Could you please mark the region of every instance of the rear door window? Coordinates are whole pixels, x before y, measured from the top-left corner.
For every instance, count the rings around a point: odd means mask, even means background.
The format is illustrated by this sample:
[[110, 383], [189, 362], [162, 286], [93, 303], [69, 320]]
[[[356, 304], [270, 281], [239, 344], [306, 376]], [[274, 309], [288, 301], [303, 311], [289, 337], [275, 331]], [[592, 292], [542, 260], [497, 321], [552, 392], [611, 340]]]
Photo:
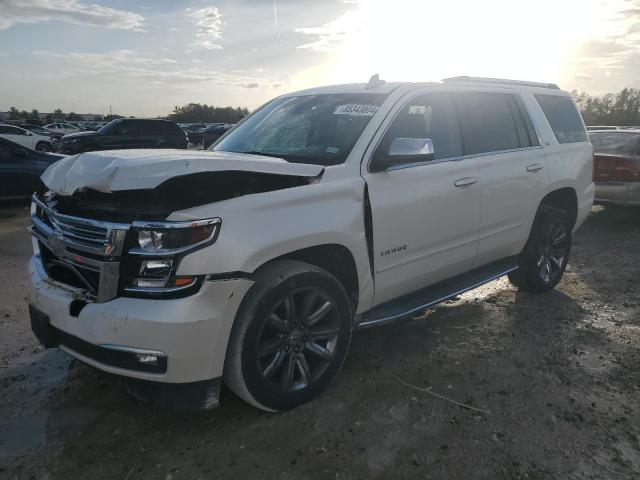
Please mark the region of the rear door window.
[[553, 131], [556, 138], [559, 143], [565, 143], [586, 142], [588, 139], [579, 113], [574, 103], [571, 98], [566, 96], [537, 94], [536, 93], [535, 97], [543, 111]]
[[504, 151], [530, 146], [521, 116], [519, 129], [516, 124], [517, 112], [513, 112], [511, 94], [475, 92], [473, 93], [458, 93], [454, 95], [457, 110], [461, 128], [464, 150], [465, 155]]

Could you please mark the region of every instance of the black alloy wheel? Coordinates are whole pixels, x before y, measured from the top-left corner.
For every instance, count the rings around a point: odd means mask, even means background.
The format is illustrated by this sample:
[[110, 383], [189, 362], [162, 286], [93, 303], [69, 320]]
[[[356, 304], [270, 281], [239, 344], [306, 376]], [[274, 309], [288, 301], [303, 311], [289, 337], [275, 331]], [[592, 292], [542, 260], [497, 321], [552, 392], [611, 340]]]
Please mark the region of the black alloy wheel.
[[236, 316], [229, 341], [224, 372], [225, 383], [239, 396], [256, 407], [270, 411], [288, 410], [314, 399], [325, 389], [341, 368], [349, 348], [353, 323], [353, 309], [351, 301], [342, 284], [330, 273], [317, 266], [294, 260], [278, 260], [270, 263], [258, 270], [253, 277], [254, 283], [245, 296]]
[[538, 257], [536, 264], [540, 278], [547, 285], [554, 283], [563, 272], [565, 264], [565, 256], [567, 252], [568, 235], [563, 221], [559, 218], [555, 218], [552, 222], [549, 222], [542, 237], [538, 251]]
[[569, 258], [572, 241], [572, 225], [565, 211], [556, 207], [542, 205], [535, 220], [527, 243], [519, 258], [519, 268], [509, 274], [510, 281], [521, 289], [534, 293], [540, 293], [552, 289], [561, 279], [565, 271]]
[[255, 356], [262, 378], [286, 392], [310, 387], [325, 372], [335, 355], [338, 337], [340, 330], [339, 313], [336, 307], [336, 301], [325, 291], [317, 287], [303, 287], [292, 291], [278, 301], [275, 307], [262, 321], [262, 327], [255, 346]]

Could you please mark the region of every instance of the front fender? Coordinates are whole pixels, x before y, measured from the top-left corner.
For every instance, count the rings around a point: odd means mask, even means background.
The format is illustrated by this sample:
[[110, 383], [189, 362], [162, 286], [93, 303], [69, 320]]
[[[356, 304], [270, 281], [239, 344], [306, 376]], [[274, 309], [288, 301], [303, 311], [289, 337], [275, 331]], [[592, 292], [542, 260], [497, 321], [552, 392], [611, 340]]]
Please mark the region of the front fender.
[[365, 302], [373, 288], [365, 235], [363, 212], [364, 182], [361, 177], [351, 177], [263, 193], [248, 195], [174, 213], [169, 220], [187, 220], [200, 218], [217, 217], [222, 219], [220, 234], [215, 244], [192, 253], [183, 258], [177, 271], [178, 275], [200, 275], [239, 272], [251, 273], [269, 261], [292, 252], [306, 248], [329, 244], [342, 245], [350, 251], [355, 261], [360, 287], [360, 299]]

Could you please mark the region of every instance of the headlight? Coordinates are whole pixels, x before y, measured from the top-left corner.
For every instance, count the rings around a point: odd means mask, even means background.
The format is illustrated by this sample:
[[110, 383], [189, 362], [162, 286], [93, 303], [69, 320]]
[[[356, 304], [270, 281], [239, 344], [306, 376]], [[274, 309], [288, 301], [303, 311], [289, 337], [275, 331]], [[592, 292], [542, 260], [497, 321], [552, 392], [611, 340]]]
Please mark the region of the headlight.
[[132, 256], [129, 261], [133, 263], [130, 268], [130, 279], [125, 290], [131, 294], [151, 294], [164, 296], [178, 292], [190, 292], [197, 288], [202, 282], [201, 276], [179, 276], [175, 275], [180, 258], [191, 251], [214, 242], [217, 237], [221, 222], [219, 218], [188, 222], [132, 222], [133, 231], [137, 245], [128, 251]]
[[219, 228], [220, 219], [212, 219], [193, 222], [182, 222], [147, 224], [143, 226], [134, 224], [134, 228], [137, 228], [138, 240], [139, 247], [144, 251], [160, 253], [159, 252], [173, 253], [177, 250], [182, 250], [186, 248], [190, 248], [214, 240]]

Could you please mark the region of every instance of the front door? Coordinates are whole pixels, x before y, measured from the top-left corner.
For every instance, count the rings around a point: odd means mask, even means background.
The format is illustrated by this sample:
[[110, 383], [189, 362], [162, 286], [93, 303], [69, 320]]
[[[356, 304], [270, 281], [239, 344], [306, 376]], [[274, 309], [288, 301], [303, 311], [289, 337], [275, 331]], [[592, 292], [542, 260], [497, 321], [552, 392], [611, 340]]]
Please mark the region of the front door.
[[462, 158], [462, 142], [451, 96], [445, 92], [418, 95], [404, 102], [381, 138], [373, 158], [386, 153], [395, 139], [429, 139], [435, 152], [431, 159], [410, 164], [391, 165], [384, 171], [372, 173], [366, 167], [362, 173], [368, 186], [372, 216], [375, 281], [375, 305], [420, 288], [454, 276], [472, 268], [476, 257], [481, 205], [475, 164]]

